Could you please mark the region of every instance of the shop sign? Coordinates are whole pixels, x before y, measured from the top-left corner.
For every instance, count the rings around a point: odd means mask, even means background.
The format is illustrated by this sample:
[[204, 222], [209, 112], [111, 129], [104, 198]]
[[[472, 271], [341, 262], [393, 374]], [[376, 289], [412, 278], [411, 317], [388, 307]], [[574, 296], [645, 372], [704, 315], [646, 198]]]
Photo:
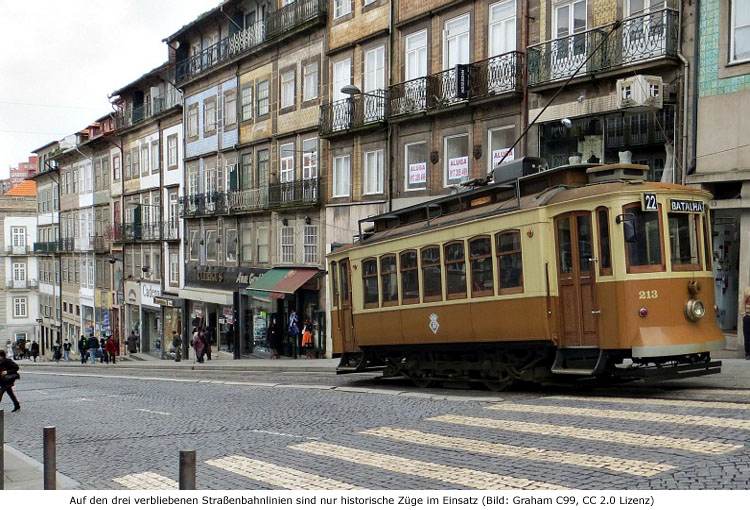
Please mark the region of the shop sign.
[[[514, 150], [509, 148], [502, 148], [500, 149], [496, 149], [492, 151], [492, 166], [493, 168], [499, 165], [502, 160], [504, 163], [514, 161]], [[505, 158], [503, 161], [503, 156]]]
[[416, 184], [425, 183], [426, 181], [427, 166], [426, 162], [420, 162], [420, 163], [409, 164], [409, 177], [408, 175], [409, 184]]
[[671, 212], [688, 213], [703, 213], [705, 209], [704, 203], [702, 201], [688, 200], [670, 199], [670, 208]]
[[448, 170], [449, 180], [453, 180], [462, 179], [468, 176], [468, 156], [462, 156], [464, 157], [453, 158], [449, 159], [448, 164]]
[[173, 298], [162, 296], [154, 296], [153, 299], [154, 304], [166, 307], [172, 307], [172, 308], [176, 306], [176, 300]]
[[467, 99], [469, 95], [469, 64], [459, 64], [455, 66], [456, 86], [456, 98]]
[[141, 283], [141, 304], [148, 306], [156, 306], [154, 301], [154, 297], [160, 295], [161, 289], [159, 285], [147, 283]]
[[264, 273], [267, 269], [262, 269], [239, 267], [203, 266], [195, 264], [188, 264], [186, 274], [186, 284], [199, 287], [233, 291], [244, 288], [251, 284]]

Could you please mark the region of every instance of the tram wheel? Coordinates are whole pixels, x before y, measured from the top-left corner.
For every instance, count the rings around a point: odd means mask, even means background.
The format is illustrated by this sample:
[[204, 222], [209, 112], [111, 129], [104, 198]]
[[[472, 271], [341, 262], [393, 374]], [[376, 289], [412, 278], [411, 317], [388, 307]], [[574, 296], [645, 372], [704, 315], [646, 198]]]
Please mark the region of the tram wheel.
[[487, 380], [483, 381], [484, 386], [489, 390], [495, 392], [499, 392], [503, 391], [509, 387], [512, 383], [512, 379], [508, 379], [506, 380]]
[[416, 387], [424, 389], [424, 388], [428, 388], [434, 385], [434, 381], [430, 378], [423, 372], [414, 372], [410, 374], [410, 379]]

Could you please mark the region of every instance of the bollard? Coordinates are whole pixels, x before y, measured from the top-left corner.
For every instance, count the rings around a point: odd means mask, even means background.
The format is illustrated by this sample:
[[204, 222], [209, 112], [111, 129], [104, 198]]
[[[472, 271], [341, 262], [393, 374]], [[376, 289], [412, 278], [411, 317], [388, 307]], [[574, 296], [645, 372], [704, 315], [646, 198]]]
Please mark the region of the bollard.
[[0, 490], [4, 490], [4, 411], [0, 409]]
[[196, 486], [196, 450], [181, 450], [179, 456], [179, 490], [195, 490]]
[[56, 490], [56, 431], [55, 427], [44, 427], [43, 432], [43, 453], [44, 475], [44, 490]]

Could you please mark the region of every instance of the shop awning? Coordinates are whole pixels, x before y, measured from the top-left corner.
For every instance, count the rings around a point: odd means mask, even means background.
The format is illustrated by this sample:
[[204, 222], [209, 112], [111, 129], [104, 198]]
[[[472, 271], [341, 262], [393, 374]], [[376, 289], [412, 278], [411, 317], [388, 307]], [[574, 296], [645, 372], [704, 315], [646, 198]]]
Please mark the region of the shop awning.
[[268, 271], [246, 288], [250, 294], [263, 300], [276, 299], [281, 299], [288, 294], [294, 294], [299, 288], [318, 275], [321, 271], [317, 269], [307, 268], [275, 268]]

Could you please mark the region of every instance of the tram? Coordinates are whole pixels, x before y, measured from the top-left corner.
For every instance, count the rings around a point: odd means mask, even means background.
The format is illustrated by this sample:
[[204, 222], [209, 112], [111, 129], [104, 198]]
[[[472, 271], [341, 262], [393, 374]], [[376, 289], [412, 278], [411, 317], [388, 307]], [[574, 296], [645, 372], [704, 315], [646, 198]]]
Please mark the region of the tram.
[[464, 191], [363, 220], [358, 238], [350, 245], [339, 247], [328, 256], [330, 287], [332, 291], [332, 329], [334, 353], [341, 357], [338, 372], [382, 371], [385, 376], [407, 376], [420, 386], [447, 381], [469, 381], [499, 391], [515, 381], [543, 381], [556, 378], [607, 379], [677, 378], [719, 373], [722, 363], [711, 360], [710, 351], [723, 346], [723, 337], [712, 316], [714, 308], [708, 193], [685, 186], [646, 181], [648, 166], [631, 164], [571, 165], [524, 175], [519, 166], [498, 167], [491, 182], [475, 182]]

